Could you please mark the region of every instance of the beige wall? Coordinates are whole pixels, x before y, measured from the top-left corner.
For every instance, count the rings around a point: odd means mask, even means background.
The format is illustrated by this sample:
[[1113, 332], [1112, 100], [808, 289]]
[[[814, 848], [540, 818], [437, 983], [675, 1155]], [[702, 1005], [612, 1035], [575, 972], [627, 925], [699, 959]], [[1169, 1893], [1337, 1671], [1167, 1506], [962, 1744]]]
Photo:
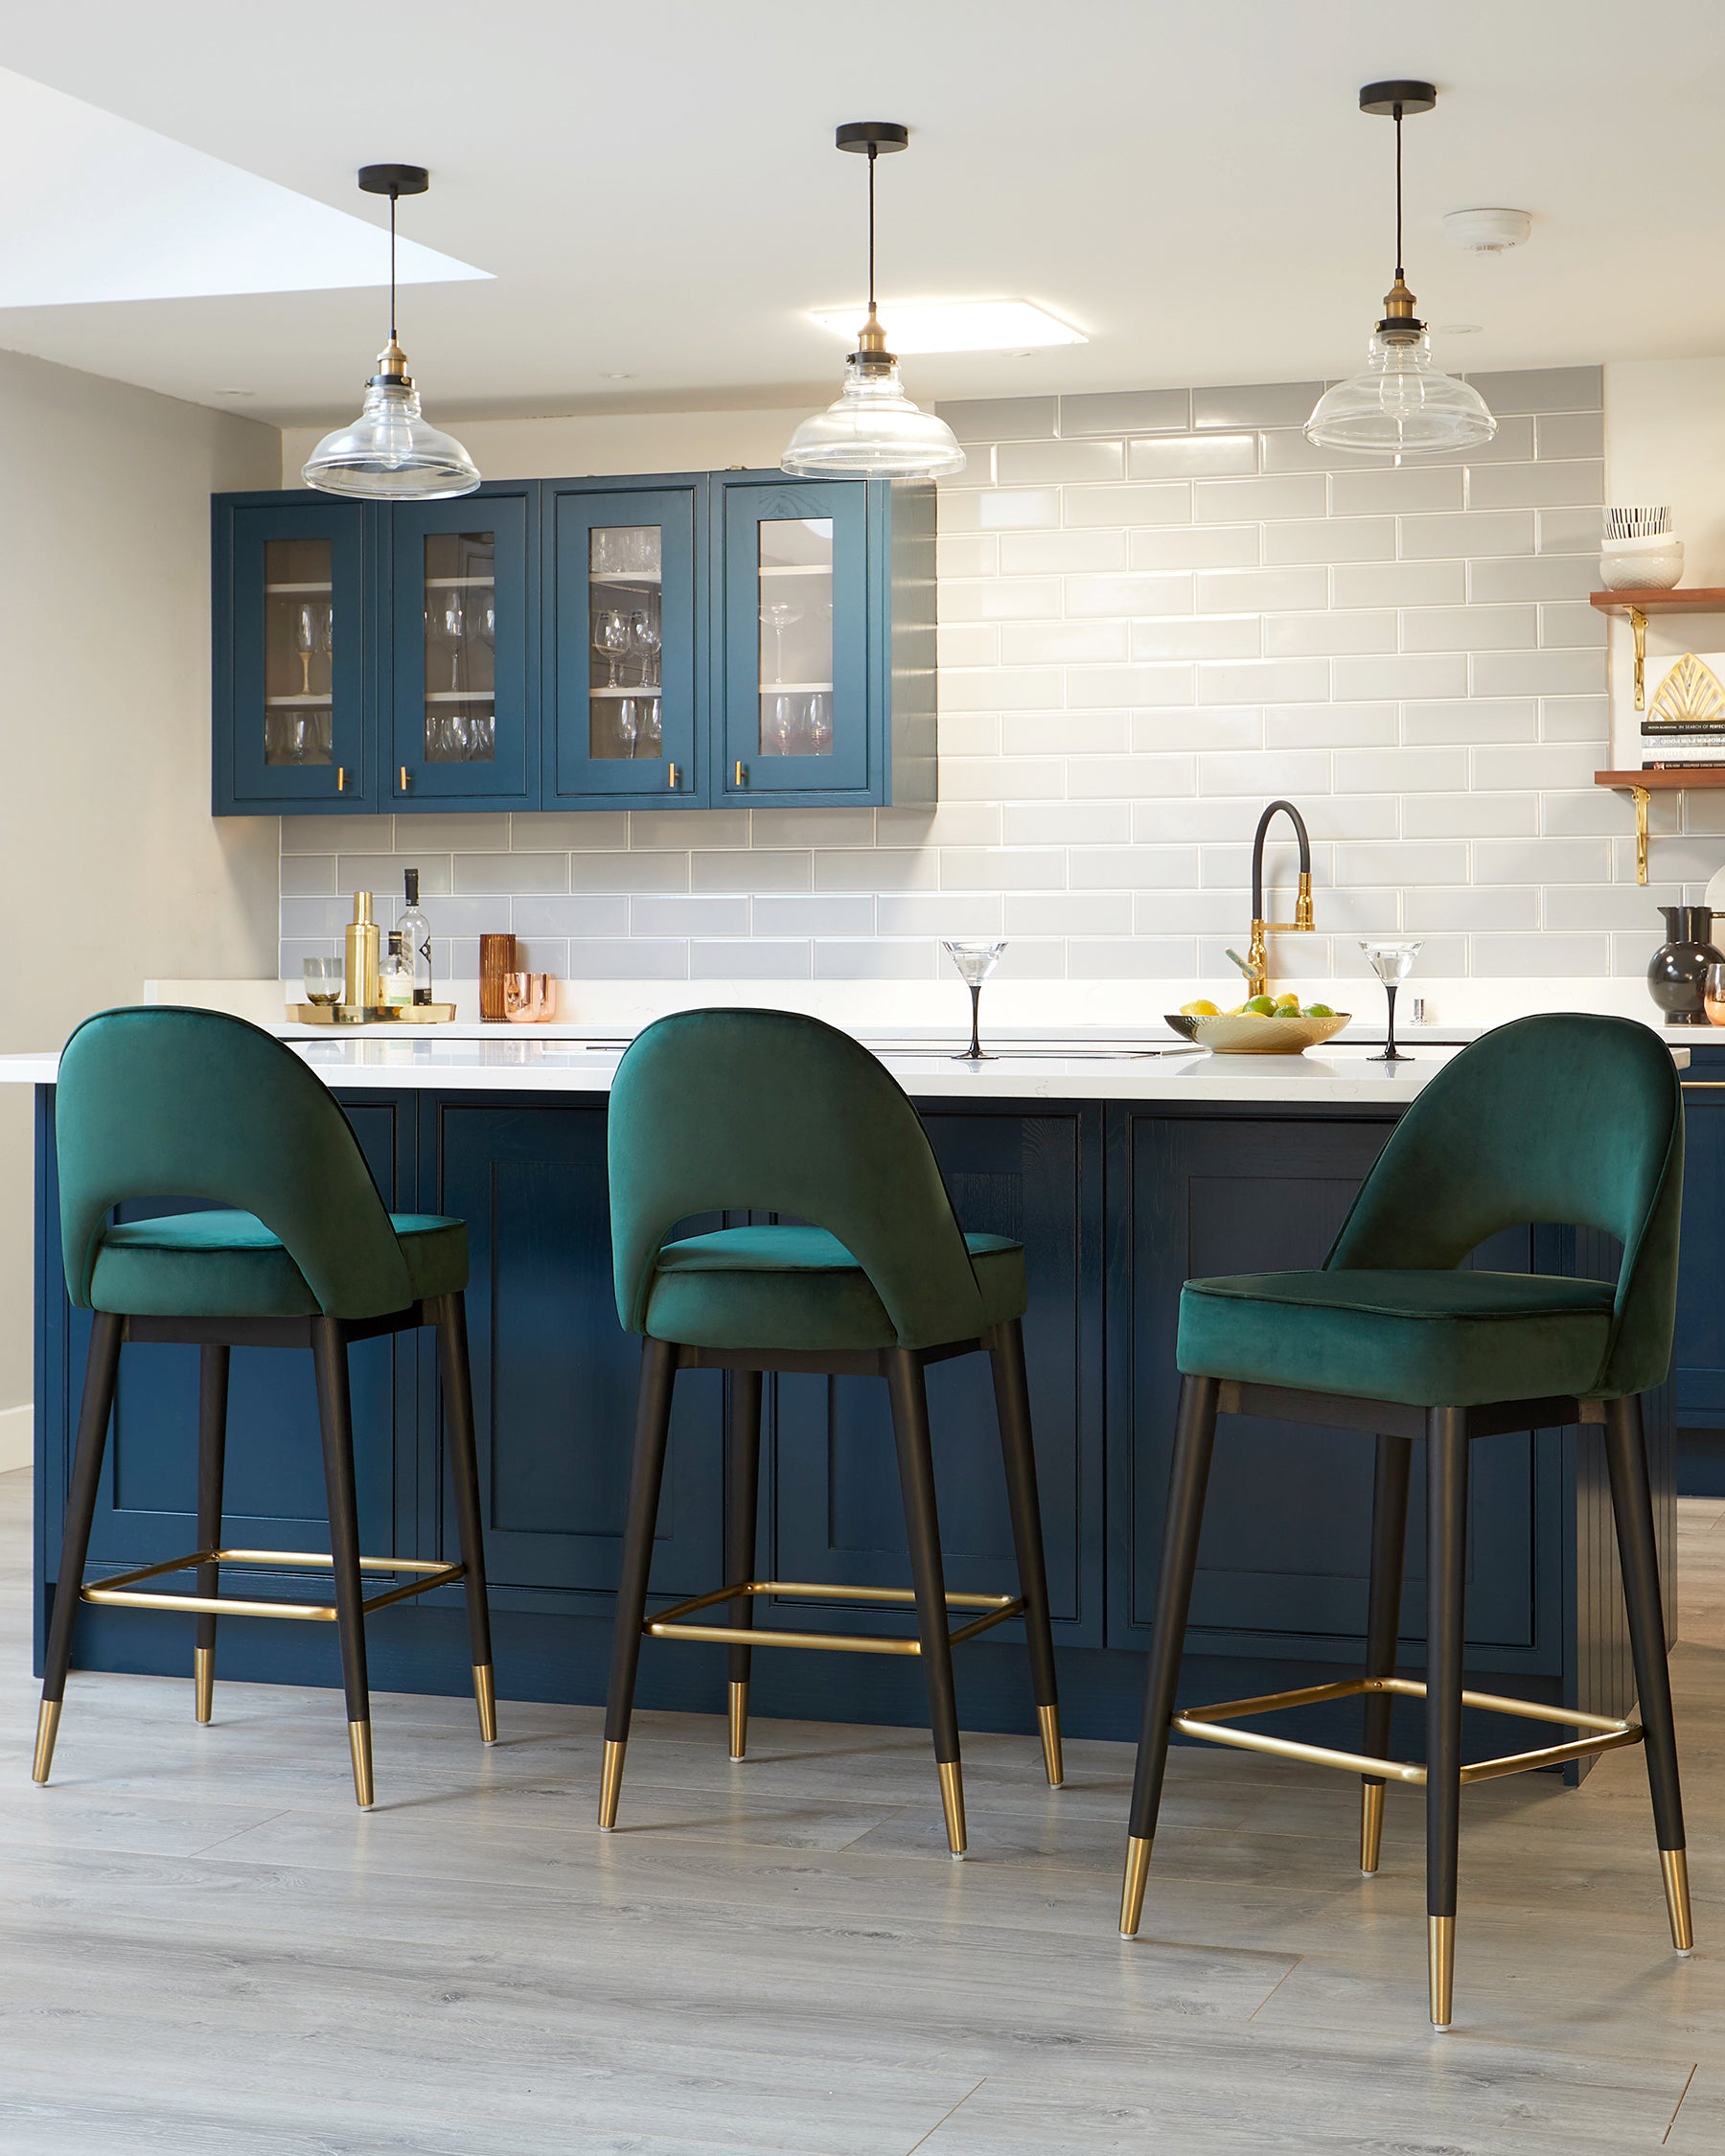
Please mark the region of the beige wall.
[[[0, 460], [7, 508], [0, 519], [0, 604], [5, 617], [5, 700], [0, 721], [0, 1051], [56, 1044], [91, 1009], [136, 997], [150, 975], [264, 975], [274, 971], [280, 827], [274, 819], [213, 819], [210, 813], [209, 498], [212, 492], [277, 484], [281, 439], [276, 429], [34, 359], [0, 352]], [[7, 1451], [17, 1439], [16, 1407], [32, 1396], [31, 1096], [25, 1089], [0, 1087], [0, 1413]]]

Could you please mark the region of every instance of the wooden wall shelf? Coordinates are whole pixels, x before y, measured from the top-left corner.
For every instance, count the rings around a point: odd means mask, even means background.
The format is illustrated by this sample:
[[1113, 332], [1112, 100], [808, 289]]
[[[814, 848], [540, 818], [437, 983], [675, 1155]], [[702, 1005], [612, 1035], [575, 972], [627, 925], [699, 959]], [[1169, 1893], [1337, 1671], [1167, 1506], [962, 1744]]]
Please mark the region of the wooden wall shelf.
[[1725, 611], [1725, 587], [1675, 587], [1668, 589], [1626, 589], [1590, 592], [1590, 605], [1603, 611], [1628, 613]]
[[[1631, 793], [1636, 812], [1638, 883], [1644, 885], [1648, 880], [1648, 808], [1651, 791], [1725, 788], [1725, 766], [1674, 770], [1599, 770], [1595, 773], [1595, 785]], [[1615, 599], [1625, 595], [1610, 594], [1605, 596]], [[1725, 606], [1725, 594], [1721, 594], [1721, 604]]]

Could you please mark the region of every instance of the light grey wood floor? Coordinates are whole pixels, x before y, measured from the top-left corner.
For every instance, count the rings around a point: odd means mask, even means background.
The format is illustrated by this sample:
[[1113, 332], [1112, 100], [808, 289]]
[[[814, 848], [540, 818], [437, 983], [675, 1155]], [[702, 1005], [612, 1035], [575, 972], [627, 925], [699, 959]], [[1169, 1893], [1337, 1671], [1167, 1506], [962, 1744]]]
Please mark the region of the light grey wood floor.
[[746, 1766], [728, 1764], [722, 1717], [638, 1715], [617, 1834], [593, 1829], [599, 1713], [506, 1703], [499, 1747], [482, 1752], [467, 1703], [384, 1696], [375, 1702], [379, 1806], [355, 1810], [338, 1694], [218, 1685], [215, 1726], [194, 1725], [189, 1682], [75, 1676], [50, 1788], [30, 1783], [28, 1476], [0, 1476], [0, 1722], [12, 1750], [0, 1778], [0, 2149], [8, 2156], [1219, 2156], [1291, 2149], [1406, 2156], [1660, 2149], [1694, 2156], [1725, 2146], [1725, 1503], [1683, 1506], [1683, 1640], [1675, 1658], [1699, 1946], [1687, 1963], [1669, 1954], [1640, 1752], [1609, 1755], [1577, 1793], [1542, 1777], [1483, 1784], [1465, 1794], [1456, 2031], [1427, 2029], [1419, 1793], [1391, 1788], [1383, 1872], [1357, 1873], [1355, 1783], [1210, 1751], [1177, 1751], [1140, 1938], [1116, 1936], [1129, 1749], [1070, 1742], [1065, 1790], [1046, 1791], [1033, 1739], [967, 1740], [971, 1861], [949, 1862], [926, 1736], [914, 1732], [762, 1722]]

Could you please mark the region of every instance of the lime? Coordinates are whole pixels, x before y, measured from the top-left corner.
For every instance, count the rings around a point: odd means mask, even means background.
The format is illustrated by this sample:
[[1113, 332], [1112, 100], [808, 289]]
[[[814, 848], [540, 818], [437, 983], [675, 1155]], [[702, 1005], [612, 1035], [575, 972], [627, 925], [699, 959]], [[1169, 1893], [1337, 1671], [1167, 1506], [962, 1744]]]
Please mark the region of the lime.
[[1268, 1016], [1275, 1015], [1276, 1005], [1268, 995], [1261, 995], [1248, 999], [1241, 1009], [1243, 1014]]
[[1325, 1003], [1316, 1002], [1307, 1006], [1305, 1014], [1307, 1017], [1323, 1019], [1335, 1016], [1333, 1008]]

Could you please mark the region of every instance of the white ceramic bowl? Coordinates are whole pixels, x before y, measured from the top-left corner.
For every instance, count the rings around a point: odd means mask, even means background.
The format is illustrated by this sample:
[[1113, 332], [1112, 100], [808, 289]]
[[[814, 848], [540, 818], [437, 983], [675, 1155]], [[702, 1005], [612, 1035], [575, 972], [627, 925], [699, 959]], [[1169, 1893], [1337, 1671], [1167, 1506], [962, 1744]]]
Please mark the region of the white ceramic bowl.
[[1252, 1014], [1191, 1017], [1182, 1014], [1168, 1016], [1165, 1022], [1188, 1040], [1215, 1054], [1299, 1054], [1334, 1037], [1349, 1023], [1349, 1014], [1334, 1014], [1329, 1017], [1285, 1017]]
[[1647, 539], [1603, 540], [1599, 567], [1603, 587], [1612, 590], [1636, 589], [1670, 589], [1677, 585], [1683, 572], [1684, 552], [1681, 540], [1666, 537]]

